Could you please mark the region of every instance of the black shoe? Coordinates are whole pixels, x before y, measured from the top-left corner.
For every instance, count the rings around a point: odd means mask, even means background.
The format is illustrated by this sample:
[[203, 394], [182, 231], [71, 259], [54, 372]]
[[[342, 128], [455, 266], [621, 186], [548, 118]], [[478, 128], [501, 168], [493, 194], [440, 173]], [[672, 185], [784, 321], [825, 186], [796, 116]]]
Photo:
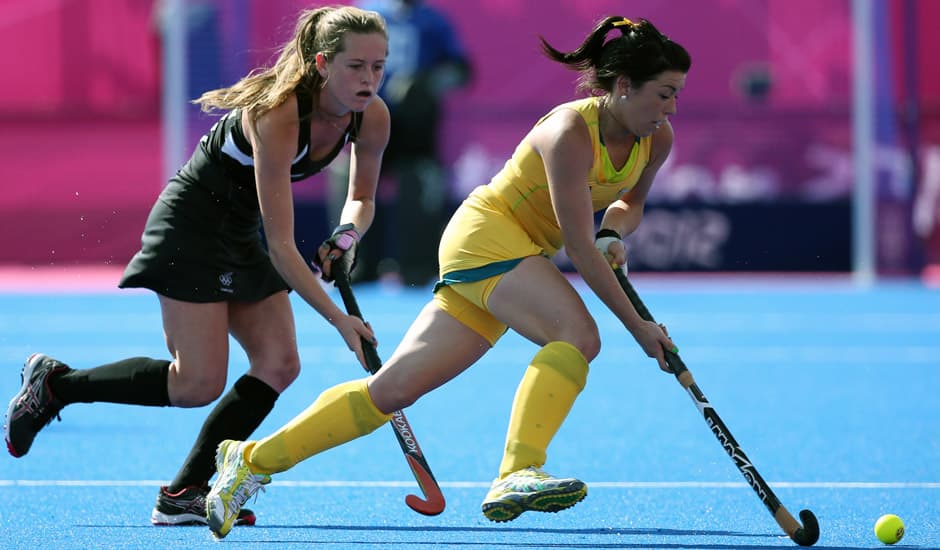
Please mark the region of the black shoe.
[[61, 420], [58, 413], [64, 406], [52, 393], [49, 386], [49, 376], [73, 370], [61, 362], [42, 354], [34, 354], [27, 359], [21, 374], [22, 386], [20, 390], [10, 401], [4, 426], [6, 444], [11, 455], [15, 457], [22, 457], [28, 452], [37, 433], [55, 417]]
[[[162, 526], [208, 525], [205, 496], [209, 490], [191, 485], [174, 494], [168, 493], [168, 487], [164, 486], [160, 490], [151, 517], [152, 524]], [[256, 518], [254, 513], [249, 509], [242, 508], [234, 525], [251, 526], [255, 525]]]

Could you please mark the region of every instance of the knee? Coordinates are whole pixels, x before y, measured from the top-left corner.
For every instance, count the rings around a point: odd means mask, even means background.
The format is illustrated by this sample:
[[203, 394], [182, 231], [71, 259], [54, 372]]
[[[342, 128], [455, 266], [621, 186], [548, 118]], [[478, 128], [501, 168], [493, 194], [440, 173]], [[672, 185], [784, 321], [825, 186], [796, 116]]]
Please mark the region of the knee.
[[584, 323], [571, 337], [568, 342], [580, 351], [589, 364], [599, 353], [601, 348], [601, 342], [598, 330], [593, 320], [588, 323]]
[[395, 380], [393, 370], [385, 368], [376, 375], [371, 376], [368, 380], [368, 391], [373, 404], [381, 411], [386, 414], [409, 407], [415, 403], [423, 395], [417, 384]]
[[225, 385], [225, 369], [220, 370], [207, 368], [187, 369], [180, 369], [177, 363], [174, 363], [171, 372], [169, 384], [170, 401], [174, 406], [188, 408], [204, 406], [216, 400], [223, 392]]
[[249, 374], [264, 381], [279, 393], [283, 392], [299, 375], [301, 367], [299, 356], [295, 348], [291, 347], [272, 355], [259, 358], [251, 362]]
[[[404, 409], [414, 404], [420, 396], [413, 391], [409, 391], [408, 385], [400, 386], [391, 386], [384, 384], [369, 383], [369, 394], [372, 401], [376, 408], [385, 414], [389, 414], [394, 411]], [[374, 383], [374, 378], [370, 380]]]
[[298, 378], [301, 368], [300, 359], [298, 353], [292, 349], [291, 351], [283, 354], [275, 364], [275, 376], [281, 387], [278, 391], [282, 391]]

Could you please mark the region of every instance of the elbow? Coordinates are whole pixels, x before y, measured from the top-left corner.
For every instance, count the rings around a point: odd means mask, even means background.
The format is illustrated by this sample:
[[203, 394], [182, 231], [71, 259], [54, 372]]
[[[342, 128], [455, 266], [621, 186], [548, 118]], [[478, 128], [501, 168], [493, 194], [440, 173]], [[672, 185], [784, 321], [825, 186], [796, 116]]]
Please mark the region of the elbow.
[[283, 275], [285, 266], [288, 264], [288, 259], [291, 255], [291, 251], [296, 249], [295, 247], [291, 246], [287, 243], [273, 244], [269, 241], [268, 246], [268, 255], [271, 262], [277, 271]]
[[573, 246], [566, 244], [565, 251], [566, 254], [577, 269], [586, 262], [589, 254], [593, 255], [599, 252], [592, 242], [586, 245], [582, 244]]
[[269, 243], [267, 250], [268, 256], [272, 263], [276, 268], [279, 264], [283, 264], [283, 259], [285, 255], [282, 247], [277, 246], [273, 246]]

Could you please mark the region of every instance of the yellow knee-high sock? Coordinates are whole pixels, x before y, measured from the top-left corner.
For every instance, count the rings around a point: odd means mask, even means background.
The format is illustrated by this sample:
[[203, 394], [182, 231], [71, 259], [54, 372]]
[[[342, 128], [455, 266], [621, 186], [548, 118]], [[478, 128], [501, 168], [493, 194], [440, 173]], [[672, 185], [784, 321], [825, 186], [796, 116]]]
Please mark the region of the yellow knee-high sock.
[[323, 451], [372, 432], [391, 418], [376, 408], [369, 394], [366, 378], [340, 384], [326, 390], [305, 410], [273, 434], [259, 441], [245, 452], [246, 461], [254, 472], [270, 474], [286, 471], [303, 460]]
[[514, 398], [504, 453], [499, 474], [501, 479], [513, 472], [529, 466], [541, 467], [545, 463], [547, 447], [567, 416], [575, 400], [585, 385], [588, 372], [588, 364], [584, 356], [577, 348], [565, 342], [555, 341], [546, 345], [535, 355], [518, 388]]

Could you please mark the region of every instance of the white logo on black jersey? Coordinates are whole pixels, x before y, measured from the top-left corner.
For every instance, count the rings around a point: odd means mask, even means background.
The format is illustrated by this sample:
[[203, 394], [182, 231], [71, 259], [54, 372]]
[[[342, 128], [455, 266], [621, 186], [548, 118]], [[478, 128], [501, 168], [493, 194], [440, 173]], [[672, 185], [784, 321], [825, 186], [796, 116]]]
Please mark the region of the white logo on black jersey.
[[234, 291], [231, 287], [233, 280], [233, 272], [224, 272], [219, 277], [219, 281], [222, 285], [220, 291], [228, 293], [233, 293]]

